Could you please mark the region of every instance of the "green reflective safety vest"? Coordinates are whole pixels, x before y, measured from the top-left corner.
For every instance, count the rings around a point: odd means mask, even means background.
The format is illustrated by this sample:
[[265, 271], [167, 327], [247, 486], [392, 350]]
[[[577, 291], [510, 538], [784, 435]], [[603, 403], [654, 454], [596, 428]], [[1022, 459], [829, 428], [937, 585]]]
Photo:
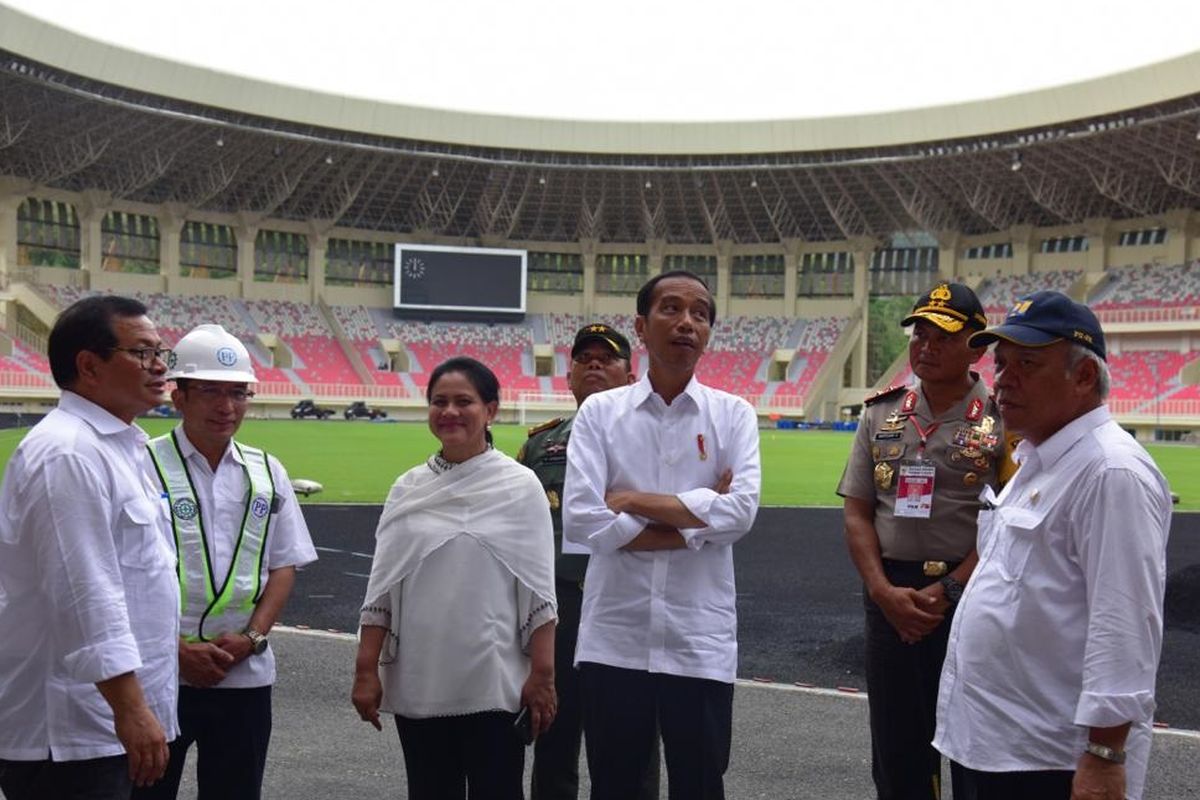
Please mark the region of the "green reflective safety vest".
[[212, 640], [224, 632], [237, 632], [246, 628], [262, 590], [261, 571], [276, 494], [265, 451], [233, 442], [233, 446], [241, 456], [249, 487], [242, 522], [228, 571], [218, 583], [209, 558], [208, 539], [194, 486], [178, 442], [176, 431], [149, 441], [148, 447], [169, 502], [177, 557], [177, 570], [180, 583], [180, 632], [184, 639], [191, 642]]

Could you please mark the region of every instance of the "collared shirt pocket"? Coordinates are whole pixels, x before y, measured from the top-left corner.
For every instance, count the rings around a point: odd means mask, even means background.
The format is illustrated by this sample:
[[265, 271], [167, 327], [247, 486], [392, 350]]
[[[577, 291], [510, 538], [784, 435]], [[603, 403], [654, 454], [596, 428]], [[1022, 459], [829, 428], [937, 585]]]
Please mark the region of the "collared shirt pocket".
[[174, 555], [169, 550], [163, 534], [164, 514], [161, 502], [155, 502], [148, 498], [137, 497], [124, 502], [117, 521], [118, 544], [118, 559], [123, 568], [142, 570], [173, 569]]
[[993, 512], [1001, 524], [996, 543], [996, 556], [1001, 575], [1006, 581], [1013, 582], [1019, 581], [1038, 538], [1044, 534], [1042, 524], [1046, 516], [1046, 511], [1034, 511], [1022, 508], [1002, 507]]

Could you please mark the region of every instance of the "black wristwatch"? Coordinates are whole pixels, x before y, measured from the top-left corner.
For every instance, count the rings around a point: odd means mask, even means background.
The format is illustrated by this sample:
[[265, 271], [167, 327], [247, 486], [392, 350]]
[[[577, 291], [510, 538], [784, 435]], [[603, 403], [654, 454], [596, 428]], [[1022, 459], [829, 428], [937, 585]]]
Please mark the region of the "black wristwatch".
[[252, 655], [260, 655], [265, 652], [268, 646], [268, 637], [261, 633], [251, 627], [247, 626], [241, 633], [252, 642]]
[[952, 605], [956, 605], [959, 601], [965, 588], [963, 584], [959, 582], [950, 575], [946, 575], [939, 580], [943, 588], [946, 600]]

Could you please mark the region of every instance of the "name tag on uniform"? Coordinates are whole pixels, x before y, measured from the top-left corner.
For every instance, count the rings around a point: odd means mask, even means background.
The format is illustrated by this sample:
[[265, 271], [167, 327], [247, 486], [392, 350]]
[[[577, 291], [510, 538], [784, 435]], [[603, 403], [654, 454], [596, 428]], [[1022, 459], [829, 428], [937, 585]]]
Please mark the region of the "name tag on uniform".
[[929, 518], [931, 515], [936, 467], [931, 461], [903, 461], [899, 468], [896, 496], [893, 513], [895, 517], [916, 518]]

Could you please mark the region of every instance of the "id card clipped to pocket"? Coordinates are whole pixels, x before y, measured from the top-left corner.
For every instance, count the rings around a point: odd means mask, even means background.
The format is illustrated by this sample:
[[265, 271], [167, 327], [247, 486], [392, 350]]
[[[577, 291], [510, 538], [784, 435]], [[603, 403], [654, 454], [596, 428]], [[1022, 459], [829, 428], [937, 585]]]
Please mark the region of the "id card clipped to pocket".
[[893, 513], [895, 517], [928, 519], [931, 515], [936, 468], [934, 463], [923, 459], [913, 461], [907, 460], [901, 462], [899, 469], [896, 496]]

